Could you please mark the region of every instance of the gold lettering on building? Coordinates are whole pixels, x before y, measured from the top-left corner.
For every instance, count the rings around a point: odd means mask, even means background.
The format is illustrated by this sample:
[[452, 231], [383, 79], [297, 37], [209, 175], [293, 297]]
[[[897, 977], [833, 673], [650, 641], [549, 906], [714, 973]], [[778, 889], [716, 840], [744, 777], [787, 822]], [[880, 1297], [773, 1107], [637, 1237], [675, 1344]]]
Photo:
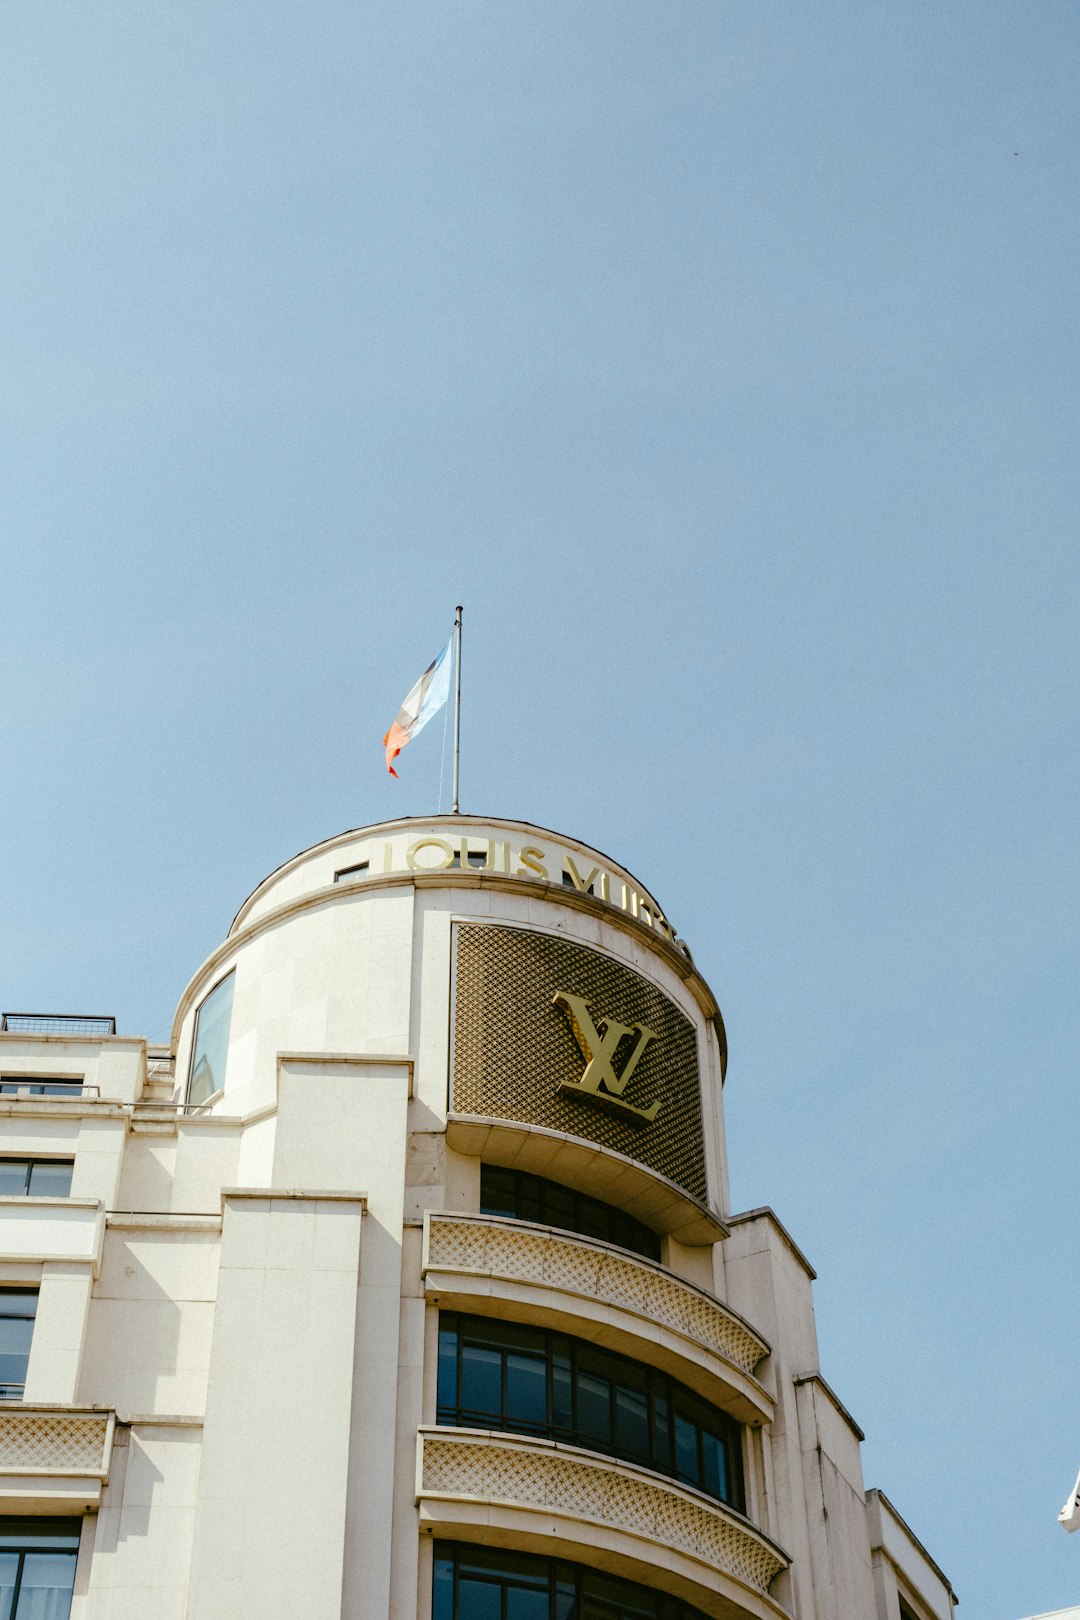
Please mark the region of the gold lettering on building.
[[[452, 841], [432, 835], [416, 839], [405, 847], [403, 869], [401, 844], [391, 840], [382, 840], [380, 862], [378, 845], [359, 846], [361, 852], [371, 849], [370, 875], [391, 876], [403, 870], [425, 874], [455, 869], [558, 883], [560, 879], [569, 899], [572, 894], [587, 896], [619, 909], [666, 940], [689, 960], [693, 960], [687, 946], [653, 900], [624, 880], [564, 849], [549, 850], [533, 845], [518, 847], [511, 841], [462, 833]], [[350, 879], [369, 875], [349, 867]]]
[[[661, 1105], [658, 1099], [647, 1108], [638, 1108], [624, 1101], [623, 1094], [648, 1044], [659, 1036], [643, 1024], [624, 1025], [610, 1018], [600, 1017], [594, 1021], [585, 998], [559, 990], [552, 1003], [565, 1011], [577, 1044], [587, 1065], [577, 1082], [561, 1081], [558, 1089], [593, 1097], [598, 1102], [651, 1123], [656, 1118]], [[638, 1038], [619, 1075], [615, 1071], [614, 1064], [616, 1053], [622, 1041], [636, 1033]]]
[[594, 865], [590, 871], [587, 877], [583, 878], [572, 856], [565, 853], [563, 858], [564, 872], [571, 880], [572, 885], [580, 892], [593, 893], [593, 886], [599, 874], [599, 868]]
[[[456, 851], [448, 841], [435, 837], [418, 840], [409, 846], [406, 852], [406, 861], [410, 870], [433, 871], [450, 867], [454, 860]], [[441, 859], [421, 862], [419, 858], [420, 852], [426, 849], [434, 849], [440, 852]]]

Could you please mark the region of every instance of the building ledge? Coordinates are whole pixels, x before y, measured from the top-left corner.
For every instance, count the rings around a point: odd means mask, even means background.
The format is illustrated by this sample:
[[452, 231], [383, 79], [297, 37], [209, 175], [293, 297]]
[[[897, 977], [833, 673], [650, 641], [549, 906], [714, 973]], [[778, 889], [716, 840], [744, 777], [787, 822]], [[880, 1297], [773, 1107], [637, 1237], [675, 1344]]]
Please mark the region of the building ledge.
[[109, 1409], [88, 1407], [35, 1405], [0, 1408], [0, 1513], [73, 1512], [96, 1506], [109, 1471], [116, 1413]]
[[106, 1216], [101, 1201], [86, 1198], [6, 1196], [0, 1199], [0, 1264], [60, 1262], [90, 1265], [95, 1279], [100, 1273]]
[[727, 1217], [727, 1226], [732, 1229], [763, 1220], [776, 1232], [812, 1281], [817, 1280], [817, 1273], [804, 1253], [771, 1207], [762, 1206]]
[[675, 1595], [716, 1620], [750, 1616], [757, 1620], [782, 1620], [786, 1613], [770, 1589], [789, 1563], [786, 1554], [733, 1510], [645, 1469], [565, 1445], [480, 1431], [428, 1428], [419, 1433], [417, 1495], [422, 1530], [443, 1536], [574, 1558]]
[[933, 1583], [926, 1580], [926, 1569], [939, 1582], [952, 1606], [959, 1602], [948, 1578], [885, 1494], [878, 1487], [866, 1491], [867, 1514], [872, 1551], [881, 1551], [916, 1589], [925, 1601], [931, 1601], [933, 1594], [925, 1590]]
[[622, 1154], [585, 1139], [538, 1127], [491, 1117], [450, 1112], [447, 1122], [447, 1145], [455, 1151], [498, 1165], [546, 1176], [619, 1207], [659, 1233], [670, 1235], [685, 1245], [702, 1246], [727, 1238], [728, 1228], [715, 1213], [675, 1183]]
[[865, 1434], [851, 1413], [844, 1405], [831, 1387], [818, 1372], [794, 1377], [792, 1381], [795, 1388], [805, 1385], [812, 1385], [821, 1391], [852, 1432], [860, 1444], [865, 1441]]

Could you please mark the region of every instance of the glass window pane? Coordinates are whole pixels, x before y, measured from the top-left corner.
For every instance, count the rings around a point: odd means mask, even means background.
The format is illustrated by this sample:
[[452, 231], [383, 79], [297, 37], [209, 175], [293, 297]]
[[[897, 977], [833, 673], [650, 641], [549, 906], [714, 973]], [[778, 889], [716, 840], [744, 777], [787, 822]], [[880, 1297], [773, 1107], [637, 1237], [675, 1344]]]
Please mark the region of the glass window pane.
[[0, 1164], [0, 1195], [8, 1196], [21, 1195], [25, 1192], [29, 1165], [27, 1160], [1, 1159]]
[[698, 1454], [698, 1431], [695, 1425], [677, 1411], [675, 1418], [675, 1465], [676, 1477], [697, 1486], [700, 1482], [700, 1474]]
[[582, 1580], [583, 1605], [582, 1614], [584, 1620], [626, 1620], [654, 1620], [657, 1605], [654, 1596], [648, 1590], [618, 1578], [587, 1570]]
[[467, 1343], [462, 1346], [460, 1380], [460, 1406], [463, 1414], [498, 1417], [502, 1409], [502, 1354], [496, 1350], [482, 1345]]
[[707, 1430], [702, 1430], [701, 1436], [702, 1448], [702, 1488], [711, 1495], [722, 1500], [727, 1498], [725, 1460], [723, 1444], [716, 1435]]
[[30, 1196], [67, 1197], [70, 1193], [73, 1168], [72, 1163], [40, 1161], [31, 1166], [28, 1191]]
[[433, 1620], [453, 1620], [453, 1561], [451, 1557], [436, 1556], [434, 1568], [433, 1587]]
[[496, 1166], [481, 1165], [481, 1187], [480, 1210], [484, 1214], [514, 1217], [517, 1213], [515, 1194], [515, 1180], [513, 1172]]
[[192, 1056], [188, 1100], [192, 1103], [199, 1103], [224, 1087], [224, 1082], [230, 1030], [234, 981], [234, 974], [229, 974], [204, 1000], [197, 1014]]
[[474, 1580], [463, 1573], [459, 1579], [458, 1592], [459, 1604], [454, 1620], [501, 1620], [501, 1605], [502, 1591], [501, 1586], [486, 1580]]
[[577, 1427], [581, 1437], [582, 1444], [604, 1450], [611, 1450], [611, 1387], [608, 1380], [592, 1373], [581, 1371], [580, 1366], [577, 1387]]
[[603, 1241], [609, 1240], [612, 1225], [610, 1208], [590, 1198], [582, 1197], [579, 1203], [577, 1230], [583, 1235]]
[[19, 1561], [18, 1553], [5, 1552], [0, 1554], [0, 1620], [10, 1620], [11, 1608]]
[[545, 1183], [542, 1218], [544, 1223], [570, 1230], [576, 1229], [574, 1214], [575, 1199], [571, 1191], [557, 1184]]
[[615, 1392], [616, 1414], [616, 1447], [618, 1455], [647, 1462], [650, 1458], [648, 1401], [644, 1393], [619, 1385]]
[[670, 1472], [672, 1467], [669, 1413], [669, 1404], [666, 1394], [659, 1392], [654, 1386], [652, 1393], [653, 1451], [656, 1467], [661, 1471]]
[[9, 1356], [23, 1356], [24, 1360], [29, 1351], [33, 1329], [33, 1319], [9, 1317], [0, 1317], [0, 1357]]
[[14, 1620], [68, 1620], [76, 1561], [75, 1554], [29, 1552], [25, 1556], [17, 1608]]
[[5, 1310], [32, 1313], [36, 1303], [36, 1292], [11, 1291], [5, 1294], [0, 1292], [0, 1394], [4, 1398], [17, 1398], [25, 1381], [34, 1322], [32, 1314], [17, 1315], [3, 1314]]
[[540, 1189], [541, 1185], [537, 1178], [522, 1175], [518, 1180], [516, 1191], [516, 1206], [518, 1219], [540, 1223], [543, 1219]]
[[50, 1517], [0, 1517], [0, 1546], [6, 1549], [25, 1550], [42, 1549], [52, 1551], [68, 1550], [77, 1551], [83, 1522], [77, 1519]]
[[570, 1356], [566, 1353], [556, 1353], [552, 1359], [552, 1422], [556, 1429], [569, 1435], [573, 1428], [573, 1398]]
[[541, 1590], [510, 1586], [507, 1591], [507, 1599], [506, 1620], [549, 1620], [549, 1598], [546, 1580]]
[[36, 1310], [37, 1290], [15, 1289], [0, 1289], [0, 1318], [9, 1316], [18, 1317], [34, 1317]]
[[577, 1605], [577, 1588], [576, 1569], [574, 1565], [558, 1562], [554, 1567], [554, 1577], [555, 1603], [554, 1620], [579, 1620]]
[[440, 1412], [455, 1413], [458, 1404], [457, 1369], [458, 1335], [454, 1318], [445, 1318], [440, 1319], [437, 1400]]
[[515, 1426], [547, 1427], [547, 1385], [545, 1360], [537, 1356], [529, 1356], [514, 1352], [507, 1356], [507, 1419]]

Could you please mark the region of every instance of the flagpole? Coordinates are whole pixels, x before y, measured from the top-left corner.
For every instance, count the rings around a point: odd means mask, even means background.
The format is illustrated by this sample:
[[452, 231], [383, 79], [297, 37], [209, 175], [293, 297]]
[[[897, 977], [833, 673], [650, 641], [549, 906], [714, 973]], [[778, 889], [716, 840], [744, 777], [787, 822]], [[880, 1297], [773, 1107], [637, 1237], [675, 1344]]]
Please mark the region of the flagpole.
[[461, 651], [463, 606], [457, 605], [454, 630], [455, 638], [455, 685], [454, 718], [453, 773], [452, 780], [452, 814], [459, 814], [460, 717], [461, 681]]

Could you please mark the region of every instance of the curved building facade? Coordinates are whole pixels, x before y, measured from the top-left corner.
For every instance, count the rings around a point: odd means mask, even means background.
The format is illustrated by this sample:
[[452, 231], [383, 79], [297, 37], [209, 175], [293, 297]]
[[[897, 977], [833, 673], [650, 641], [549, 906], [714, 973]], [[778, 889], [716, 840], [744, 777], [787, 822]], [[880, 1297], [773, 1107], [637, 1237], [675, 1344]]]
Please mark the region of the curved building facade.
[[16, 1620], [268, 1620], [895, 1620], [948, 1620], [955, 1600], [948, 1582], [885, 1496], [862, 1486], [859, 1429], [819, 1372], [808, 1262], [772, 1212], [730, 1209], [722, 1106], [726, 1043], [721, 1011], [686, 945], [654, 896], [616, 862], [572, 839], [519, 822], [450, 816], [347, 832], [295, 857], [261, 883], [181, 996], [167, 1050], [83, 1022], [10, 1015], [0, 1036], [0, 1312], [0, 1613]]

